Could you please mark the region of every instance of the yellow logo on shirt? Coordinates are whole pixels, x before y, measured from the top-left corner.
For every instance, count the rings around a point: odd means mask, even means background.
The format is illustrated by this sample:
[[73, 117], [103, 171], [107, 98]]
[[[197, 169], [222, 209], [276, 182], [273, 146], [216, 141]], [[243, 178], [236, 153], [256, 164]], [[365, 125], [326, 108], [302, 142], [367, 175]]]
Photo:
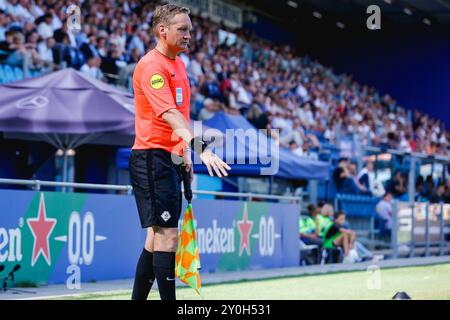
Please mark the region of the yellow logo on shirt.
[[150, 84], [153, 89], [159, 89], [163, 87], [165, 83], [164, 79], [161, 75], [157, 74], [156, 74], [152, 76], [150, 80]]

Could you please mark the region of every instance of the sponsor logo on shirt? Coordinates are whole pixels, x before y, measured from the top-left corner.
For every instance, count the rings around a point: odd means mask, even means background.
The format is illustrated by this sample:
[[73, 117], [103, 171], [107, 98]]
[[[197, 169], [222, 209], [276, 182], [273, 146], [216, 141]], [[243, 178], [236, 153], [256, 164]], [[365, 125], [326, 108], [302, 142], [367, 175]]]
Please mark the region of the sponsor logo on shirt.
[[150, 80], [150, 84], [153, 89], [159, 89], [163, 87], [165, 83], [164, 79], [161, 75], [157, 74], [156, 74], [152, 76]]

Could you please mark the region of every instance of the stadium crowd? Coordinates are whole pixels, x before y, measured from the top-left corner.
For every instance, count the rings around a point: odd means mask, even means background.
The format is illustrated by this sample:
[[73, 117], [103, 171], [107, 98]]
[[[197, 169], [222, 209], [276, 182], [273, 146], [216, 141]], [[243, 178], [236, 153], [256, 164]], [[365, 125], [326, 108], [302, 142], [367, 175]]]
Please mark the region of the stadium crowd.
[[[300, 156], [318, 159], [318, 152], [323, 146], [336, 144], [345, 136], [355, 136], [361, 144], [397, 149], [402, 151], [449, 156], [450, 132], [446, 132], [444, 123], [418, 111], [408, 113], [389, 95], [382, 96], [373, 88], [355, 82], [349, 74], [336, 75], [332, 70], [307, 56], [299, 57], [291, 46], [270, 44], [243, 30], [228, 31], [224, 25], [213, 23], [208, 19], [193, 15], [192, 48], [180, 56], [186, 65], [191, 83], [191, 118], [206, 121], [220, 110], [233, 114], [242, 114], [257, 128], [264, 129], [283, 146]], [[130, 0], [70, 1], [81, 8], [80, 30], [69, 30], [74, 23], [67, 23], [66, 16], [68, 2], [55, 0], [0, 0], [0, 63], [23, 68], [25, 73], [31, 70], [49, 71], [72, 67], [91, 77], [130, 88], [130, 79], [137, 61], [156, 44], [151, 29], [152, 14], [159, 1], [145, 2]], [[333, 177], [338, 189], [354, 193], [382, 195], [383, 191], [378, 182], [358, 174], [354, 163], [342, 161]], [[449, 198], [450, 181], [441, 181], [431, 189], [428, 179], [418, 178], [417, 191], [429, 199], [433, 196]], [[399, 172], [393, 179], [389, 190], [397, 197], [405, 193], [405, 177]]]

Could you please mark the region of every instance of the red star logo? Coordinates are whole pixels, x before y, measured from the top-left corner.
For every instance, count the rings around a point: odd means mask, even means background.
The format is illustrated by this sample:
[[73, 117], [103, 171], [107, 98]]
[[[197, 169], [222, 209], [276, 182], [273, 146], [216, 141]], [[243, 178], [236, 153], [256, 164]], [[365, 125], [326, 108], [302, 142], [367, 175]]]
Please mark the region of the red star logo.
[[49, 238], [51, 233], [54, 228], [56, 223], [56, 219], [51, 218], [47, 219], [46, 214], [45, 202], [43, 193], [41, 193], [38, 214], [37, 218], [29, 218], [27, 222], [32, 233], [34, 238], [33, 252], [31, 266], [35, 266], [34, 265], [41, 254], [44, 258], [49, 266], [51, 265], [51, 259], [49, 243]]
[[244, 248], [249, 256], [250, 256], [250, 233], [252, 229], [253, 225], [253, 221], [248, 221], [247, 203], [245, 203], [244, 207], [243, 220], [238, 220], [238, 227], [240, 235], [241, 243], [240, 241], [239, 256], [241, 256], [242, 255]]

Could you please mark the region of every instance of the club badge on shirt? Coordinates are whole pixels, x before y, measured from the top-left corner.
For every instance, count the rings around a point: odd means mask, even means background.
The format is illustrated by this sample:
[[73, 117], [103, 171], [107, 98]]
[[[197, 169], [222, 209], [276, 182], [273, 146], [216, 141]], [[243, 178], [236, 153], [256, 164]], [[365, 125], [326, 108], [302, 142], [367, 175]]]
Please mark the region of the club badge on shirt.
[[183, 102], [183, 95], [182, 88], [176, 88], [176, 102], [178, 106], [181, 106]]

